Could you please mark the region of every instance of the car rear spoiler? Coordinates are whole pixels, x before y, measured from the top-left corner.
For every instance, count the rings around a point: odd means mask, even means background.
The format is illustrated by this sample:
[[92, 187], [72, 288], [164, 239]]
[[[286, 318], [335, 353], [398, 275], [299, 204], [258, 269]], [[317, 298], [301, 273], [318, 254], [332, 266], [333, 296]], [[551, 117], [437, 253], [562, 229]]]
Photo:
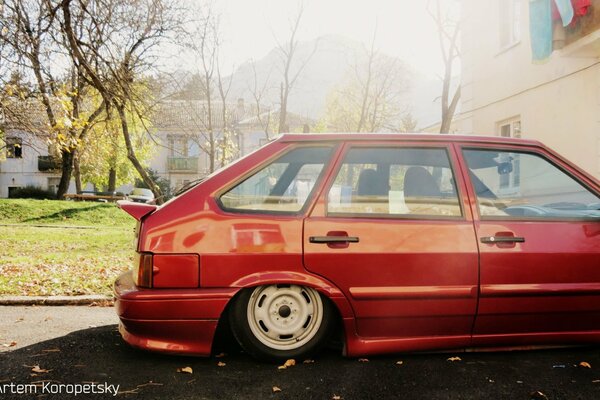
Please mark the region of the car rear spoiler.
[[116, 202], [119, 207], [140, 222], [142, 218], [156, 210], [158, 207], [154, 205], [142, 203], [137, 203], [125, 200], [120, 200]]

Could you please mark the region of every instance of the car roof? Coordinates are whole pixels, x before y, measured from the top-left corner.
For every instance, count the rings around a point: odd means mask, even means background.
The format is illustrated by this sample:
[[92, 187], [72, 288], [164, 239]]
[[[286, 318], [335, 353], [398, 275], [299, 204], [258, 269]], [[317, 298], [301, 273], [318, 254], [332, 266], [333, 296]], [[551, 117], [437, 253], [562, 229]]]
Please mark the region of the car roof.
[[276, 141], [287, 142], [333, 141], [418, 141], [445, 142], [484, 143], [511, 144], [520, 145], [539, 146], [543, 147], [542, 143], [538, 141], [525, 139], [509, 138], [494, 136], [468, 135], [442, 134], [412, 133], [320, 133], [300, 134], [288, 133], [283, 135]]

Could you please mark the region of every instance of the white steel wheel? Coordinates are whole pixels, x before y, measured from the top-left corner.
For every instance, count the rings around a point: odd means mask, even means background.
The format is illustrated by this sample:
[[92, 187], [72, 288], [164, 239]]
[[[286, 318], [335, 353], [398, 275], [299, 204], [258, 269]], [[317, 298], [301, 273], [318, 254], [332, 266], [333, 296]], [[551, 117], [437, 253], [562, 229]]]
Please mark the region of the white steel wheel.
[[276, 285], [257, 287], [250, 297], [247, 308], [247, 315], [249, 326], [256, 339], [266, 346], [278, 350], [289, 350], [302, 347], [314, 337], [320, 327], [323, 316], [323, 303], [318, 293], [314, 289], [293, 285], [280, 287]]
[[265, 360], [276, 361], [292, 358], [308, 357], [317, 352], [328, 340], [335, 322], [333, 307], [327, 299], [323, 299], [317, 291], [311, 288], [289, 284], [262, 286], [241, 291], [235, 300], [229, 312], [229, 320], [232, 331], [235, 337], [244, 350], [255, 357]]

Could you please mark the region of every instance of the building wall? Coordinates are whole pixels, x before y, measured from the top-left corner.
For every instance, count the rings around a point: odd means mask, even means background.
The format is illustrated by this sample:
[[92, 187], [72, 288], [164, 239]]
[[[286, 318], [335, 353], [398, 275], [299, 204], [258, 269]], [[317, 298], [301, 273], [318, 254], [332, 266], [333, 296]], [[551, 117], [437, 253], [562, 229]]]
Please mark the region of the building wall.
[[[3, 158], [0, 162], [0, 198], [7, 198], [9, 193], [9, 188], [14, 187], [37, 186], [47, 190], [49, 186], [57, 185], [60, 178], [60, 172], [40, 172], [38, 169], [38, 156], [48, 155], [46, 140], [39, 138], [35, 138], [17, 131], [8, 131], [6, 137], [20, 137], [22, 140], [22, 158]], [[6, 153], [6, 149], [2, 149], [2, 151]]]
[[[584, 58], [573, 49], [573, 45], [554, 52], [546, 63], [533, 63], [531, 59], [529, 27], [529, 0], [464, 0], [461, 7], [462, 49], [462, 111], [458, 130], [464, 133], [498, 135], [503, 121], [521, 120], [521, 137], [540, 140], [597, 177], [600, 177], [600, 52]], [[503, 48], [500, 43], [501, 19], [501, 7], [509, 7], [509, 3], [514, 4], [518, 22], [519, 38]]]

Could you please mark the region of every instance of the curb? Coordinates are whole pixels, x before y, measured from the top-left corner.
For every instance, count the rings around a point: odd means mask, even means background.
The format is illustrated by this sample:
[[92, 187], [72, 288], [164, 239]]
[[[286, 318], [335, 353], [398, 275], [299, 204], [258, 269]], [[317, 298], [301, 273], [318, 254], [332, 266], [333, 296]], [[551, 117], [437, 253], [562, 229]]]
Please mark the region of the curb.
[[95, 295], [85, 295], [81, 296], [10, 296], [0, 297], [0, 306], [30, 306], [34, 305], [51, 306], [66, 306], [89, 305], [96, 303], [104, 303], [108, 302], [112, 303], [113, 298], [111, 296]]

